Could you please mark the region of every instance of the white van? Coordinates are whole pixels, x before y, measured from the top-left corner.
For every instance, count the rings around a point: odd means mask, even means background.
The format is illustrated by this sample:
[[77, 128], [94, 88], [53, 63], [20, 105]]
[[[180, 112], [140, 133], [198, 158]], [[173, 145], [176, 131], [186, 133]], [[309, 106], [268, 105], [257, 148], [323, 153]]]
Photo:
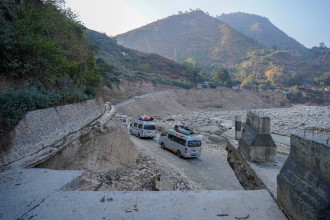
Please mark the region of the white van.
[[126, 127], [128, 124], [128, 122], [127, 115], [121, 113], [117, 113], [116, 116], [120, 122], [121, 121]]
[[124, 117], [120, 118], [119, 117], [119, 121], [121, 121], [126, 127], [128, 124], [128, 119]]
[[191, 131], [187, 129], [177, 129], [177, 125], [175, 129], [176, 130], [168, 130], [162, 133], [159, 138], [159, 143], [161, 147], [161, 148], [170, 150], [171, 151], [175, 153], [179, 157], [189, 158], [200, 157], [201, 153], [201, 137], [195, 134]]
[[[141, 138], [145, 137], [146, 138], [154, 138], [156, 135], [156, 128], [155, 123], [152, 118], [146, 117], [141, 117], [139, 116], [140, 119], [138, 120], [134, 120], [134, 122], [130, 124], [130, 126], [129, 130], [130, 134], [134, 135]], [[143, 119], [143, 118], [147, 118], [148, 119]]]

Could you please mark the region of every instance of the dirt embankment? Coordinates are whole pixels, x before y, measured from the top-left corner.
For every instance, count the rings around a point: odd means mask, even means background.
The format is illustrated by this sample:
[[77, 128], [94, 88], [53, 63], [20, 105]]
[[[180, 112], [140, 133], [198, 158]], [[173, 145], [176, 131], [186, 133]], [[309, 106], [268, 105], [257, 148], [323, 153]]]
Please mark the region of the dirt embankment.
[[136, 101], [120, 108], [119, 111], [126, 113], [126, 114], [134, 117], [140, 114], [146, 114], [154, 116], [166, 114], [180, 114], [197, 111], [218, 110], [241, 110], [262, 108], [279, 107], [289, 106], [289, 101], [284, 97], [282, 93], [274, 92], [267, 92], [245, 91], [241, 90], [239, 91], [235, 91], [231, 89], [194, 89], [190, 90], [171, 90], [160, 93], [152, 94], [151, 95]]
[[135, 80], [128, 80], [122, 79], [120, 83], [116, 85], [116, 83], [112, 84], [112, 88], [109, 88], [105, 86], [102, 89], [102, 96], [105, 102], [111, 102], [111, 104], [115, 104], [138, 95], [166, 90], [176, 89], [180, 89], [180, 88], [172, 86], [159, 84], [155, 84], [151, 82], [147, 81]]
[[121, 164], [134, 163], [137, 157], [137, 153], [135, 148], [130, 140], [125, 126], [124, 126], [119, 122], [112, 118], [102, 129], [97, 122], [91, 127], [86, 127], [79, 138], [74, 141], [67, 147], [48, 160], [43, 163], [38, 165], [37, 167], [43, 167], [53, 169], [76, 169], [93, 170], [101, 173], [107, 171], [109, 167], [116, 166], [121, 166]]

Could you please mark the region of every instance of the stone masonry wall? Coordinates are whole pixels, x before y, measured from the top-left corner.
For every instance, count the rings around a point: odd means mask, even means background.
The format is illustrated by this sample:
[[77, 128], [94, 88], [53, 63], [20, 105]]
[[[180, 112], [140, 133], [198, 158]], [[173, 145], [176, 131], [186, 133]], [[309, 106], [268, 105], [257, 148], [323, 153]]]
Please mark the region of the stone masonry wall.
[[330, 146], [317, 140], [307, 139], [297, 135], [291, 135], [291, 144], [290, 155], [281, 170], [277, 178], [278, 187], [277, 194], [279, 204], [283, 207], [288, 216], [293, 219], [330, 219]]
[[0, 156], [0, 166], [4, 165], [34, 153], [52, 144], [56, 141], [73, 132], [77, 131], [102, 115], [105, 109], [102, 98], [98, 100], [90, 100], [80, 103], [61, 106], [45, 109], [28, 112], [12, 132], [12, 138], [13, 136], [12, 145], [9, 151]]

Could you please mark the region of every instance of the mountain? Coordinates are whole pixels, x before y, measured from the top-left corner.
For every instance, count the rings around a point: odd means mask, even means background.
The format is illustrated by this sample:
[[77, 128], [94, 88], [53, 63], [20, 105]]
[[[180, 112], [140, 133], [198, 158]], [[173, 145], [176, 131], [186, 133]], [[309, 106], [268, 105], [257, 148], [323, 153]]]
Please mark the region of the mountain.
[[[242, 13], [235, 13], [221, 16], [216, 19], [199, 10], [198, 10], [167, 17], [147, 25], [120, 35], [116, 36], [118, 43], [130, 48], [142, 51], [156, 53], [164, 56], [168, 58], [174, 58], [180, 62], [187, 60], [198, 63], [202, 69], [208, 73], [212, 77], [213, 73], [222, 68], [226, 68], [232, 77], [238, 81], [243, 83], [248, 80], [250, 82], [263, 83], [270, 81], [273, 86], [287, 86], [308, 84], [312, 85], [315, 78], [321, 77], [325, 72], [329, 71], [329, 63], [327, 59], [329, 55], [328, 48], [324, 47], [316, 48], [309, 50], [271, 24], [269, 20], [259, 16]], [[245, 33], [250, 35], [253, 39], [245, 35]], [[236, 30], [229, 25], [232, 25], [238, 29]], [[218, 19], [223, 19], [227, 24]], [[296, 54], [300, 56], [291, 55], [292, 53]]]
[[97, 57], [100, 58], [109, 66], [105, 78], [109, 79], [108, 87], [111, 87], [111, 83], [120, 82], [120, 78], [146, 80], [158, 83], [190, 88], [193, 86], [192, 76], [192, 72], [184, 66], [172, 60], [170, 60], [159, 55], [150, 53], [145, 53], [118, 45], [116, 39], [92, 30], [87, 30], [87, 35], [91, 42], [98, 47]]
[[147, 25], [120, 35], [116, 36], [118, 43], [126, 47], [149, 53], [156, 53], [169, 58], [173, 58], [181, 62], [189, 58], [197, 62], [203, 69], [212, 72], [224, 67], [229, 69], [233, 68], [237, 68], [237, 64], [241, 62], [244, 58], [247, 52], [251, 50], [258, 50], [264, 48], [254, 40], [238, 32], [219, 20], [212, 17], [201, 11], [193, 11], [191, 12], [175, 15], [162, 19]]
[[287, 51], [294, 55], [299, 55], [303, 53], [307, 50], [304, 46], [294, 39], [290, 37], [285, 33], [271, 23], [267, 18], [256, 15], [238, 12], [238, 13], [223, 14], [216, 18], [225, 23], [236, 30], [250, 37], [269, 49], [276, 48]]

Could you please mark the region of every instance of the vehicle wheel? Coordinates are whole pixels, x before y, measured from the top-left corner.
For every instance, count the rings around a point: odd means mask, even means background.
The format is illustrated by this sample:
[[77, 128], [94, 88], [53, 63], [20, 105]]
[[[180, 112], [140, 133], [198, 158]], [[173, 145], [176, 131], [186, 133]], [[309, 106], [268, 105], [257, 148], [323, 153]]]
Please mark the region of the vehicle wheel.
[[140, 138], [140, 133], [139, 134], [138, 132], [137, 137]]
[[163, 143], [161, 143], [161, 148], [164, 149], [165, 149], [165, 144]]
[[176, 154], [180, 159], [181, 157], [181, 151], [179, 149], [176, 153]]

